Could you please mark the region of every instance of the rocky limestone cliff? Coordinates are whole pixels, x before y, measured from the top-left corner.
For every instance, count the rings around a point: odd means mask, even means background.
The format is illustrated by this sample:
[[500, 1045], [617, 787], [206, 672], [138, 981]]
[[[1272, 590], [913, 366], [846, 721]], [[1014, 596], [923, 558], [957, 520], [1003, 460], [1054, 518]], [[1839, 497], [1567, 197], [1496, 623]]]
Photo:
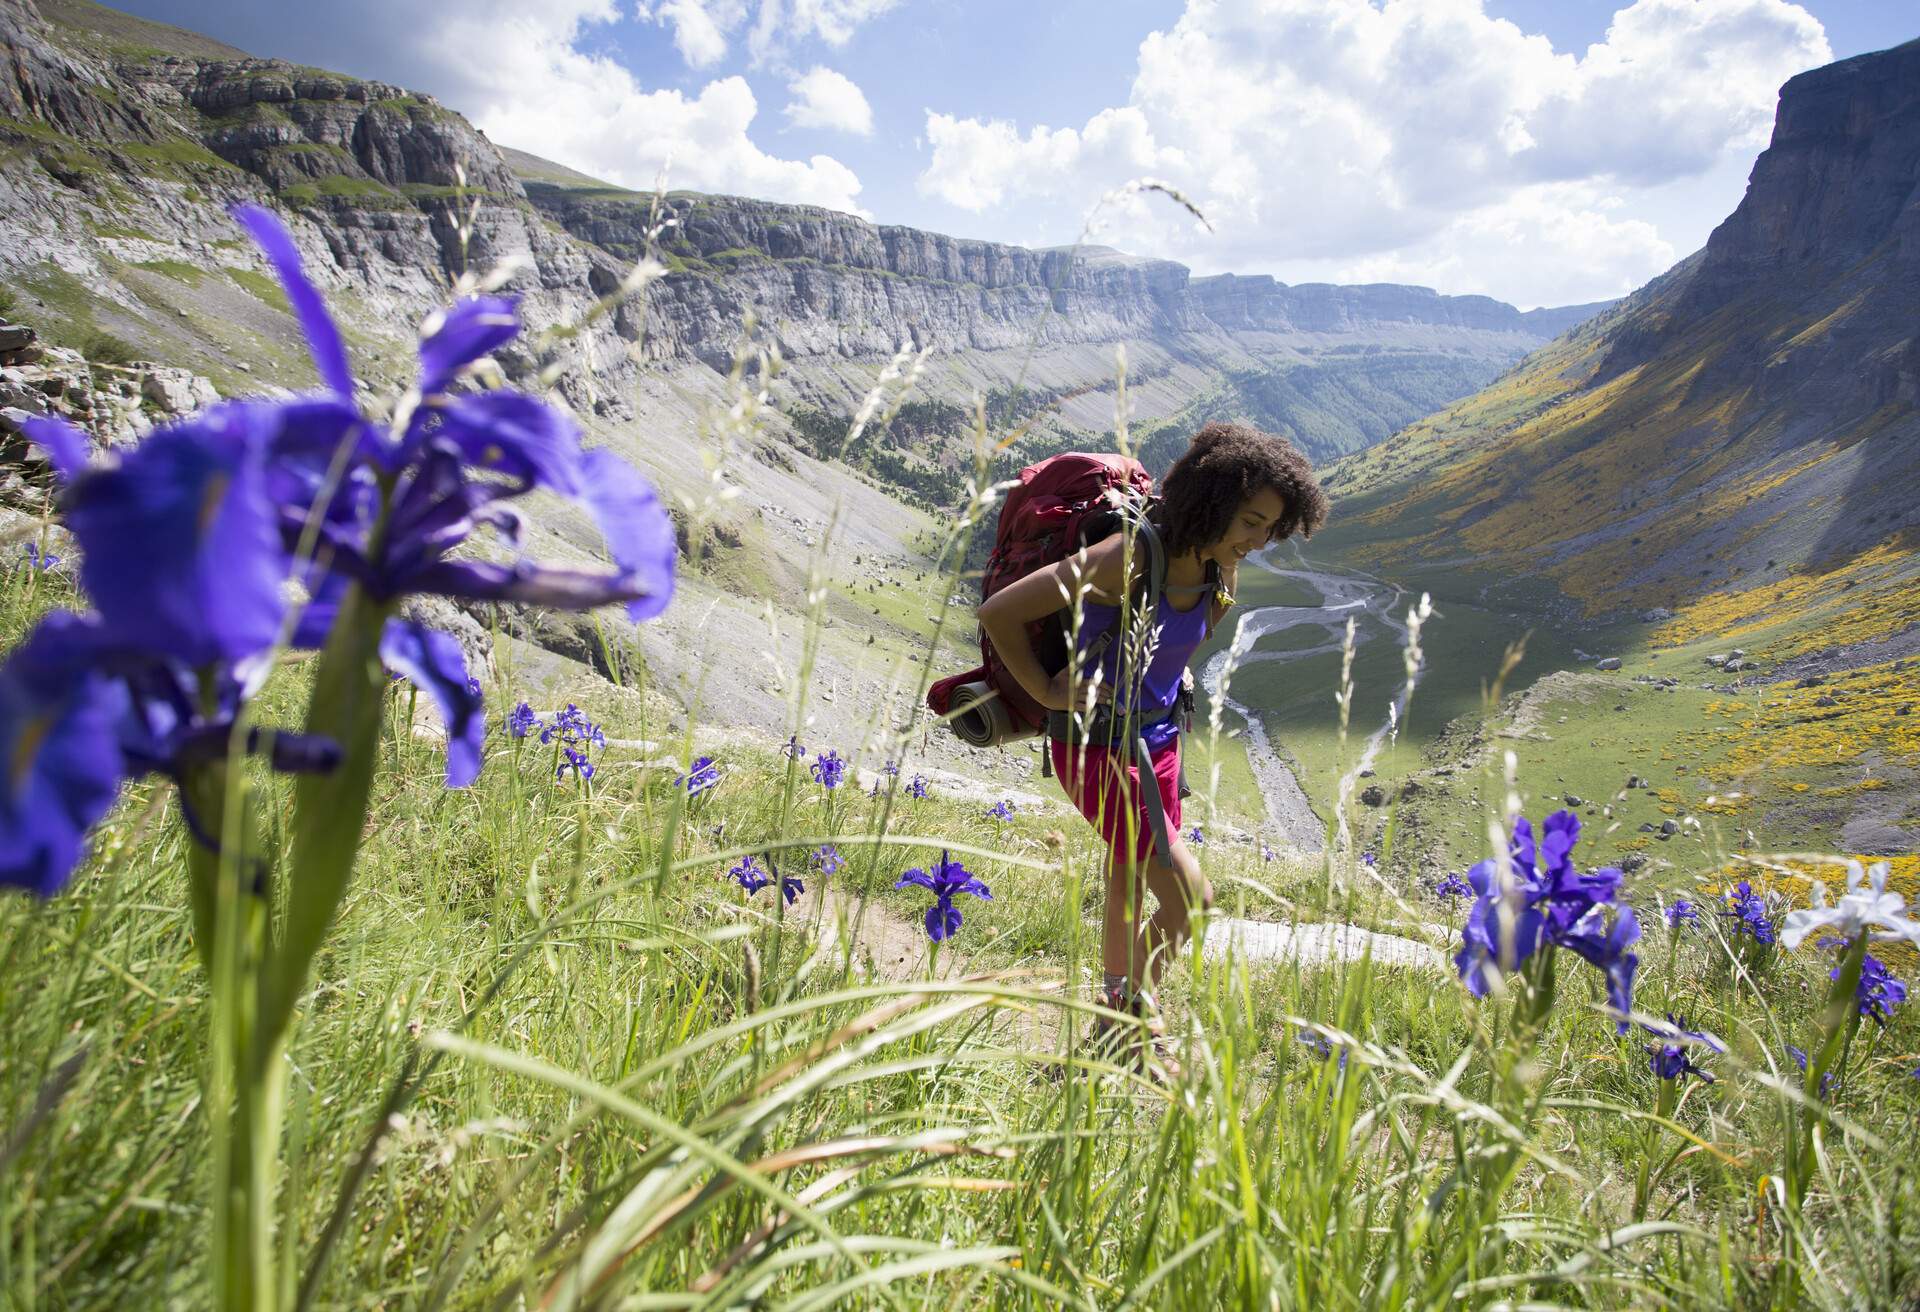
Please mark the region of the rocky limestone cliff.
[[1755, 164], [1746, 197], [1700, 252], [1553, 344], [1492, 386], [1335, 467], [1327, 486], [1346, 511], [1326, 535], [1384, 568], [1487, 571], [1490, 592], [1537, 591], [1542, 575], [1559, 586], [1569, 618], [1648, 617], [1653, 642], [1677, 642], [1737, 625], [1781, 625], [1766, 657], [1793, 660], [1823, 644], [1876, 644], [1920, 625], [1920, 280], [1912, 237], [1920, 218], [1920, 41], [1804, 73], [1783, 86], [1773, 141]]
[[1875, 253], [1891, 241], [1891, 257], [1902, 266], [1920, 263], [1920, 129], [1920, 39], [1889, 50], [1851, 58], [1796, 76], [1783, 86], [1772, 141], [1756, 162], [1743, 201], [1709, 238], [1698, 286], [1734, 287], [1740, 280], [1807, 266], [1834, 269]]

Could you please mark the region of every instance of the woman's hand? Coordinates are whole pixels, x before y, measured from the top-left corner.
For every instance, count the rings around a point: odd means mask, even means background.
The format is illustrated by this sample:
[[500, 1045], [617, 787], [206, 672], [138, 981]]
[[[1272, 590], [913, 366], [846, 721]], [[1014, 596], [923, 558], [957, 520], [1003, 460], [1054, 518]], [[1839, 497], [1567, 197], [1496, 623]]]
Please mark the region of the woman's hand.
[[[1072, 704], [1071, 670], [1068, 666], [1055, 674], [1049, 682], [1043, 705], [1050, 711], [1073, 711], [1081, 709]], [[1080, 689], [1085, 709], [1090, 709], [1095, 704], [1110, 704], [1112, 699], [1112, 686], [1103, 680], [1096, 684], [1083, 676]]]

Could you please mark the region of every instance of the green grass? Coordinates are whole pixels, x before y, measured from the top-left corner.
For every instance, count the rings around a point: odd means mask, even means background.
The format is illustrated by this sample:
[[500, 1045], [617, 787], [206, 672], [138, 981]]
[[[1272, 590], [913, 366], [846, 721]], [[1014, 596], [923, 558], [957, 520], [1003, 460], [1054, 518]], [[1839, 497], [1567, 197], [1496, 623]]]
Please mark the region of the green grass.
[[[1784, 1095], [1767, 1081], [1787, 1040], [1806, 1046], [1824, 960], [1785, 954], [1738, 988], [1711, 933], [1648, 936], [1639, 994], [1643, 1011], [1674, 1009], [1728, 1041], [1727, 1055], [1694, 1055], [1720, 1082], [1690, 1085], [1665, 1128], [1642, 1119], [1658, 1095], [1642, 1049], [1595, 1013], [1597, 973], [1563, 960], [1557, 1002], [1537, 1042], [1515, 1042], [1503, 1014], [1440, 977], [1385, 969], [1178, 965], [1164, 994], [1190, 1073], [1168, 1091], [1093, 1062], [1057, 1079], [1046, 1070], [1085, 1028], [1058, 987], [1097, 952], [1089, 836], [1050, 847], [1042, 817], [983, 824], [977, 803], [825, 792], [767, 744], [721, 749], [722, 783], [689, 814], [669, 770], [611, 748], [590, 789], [552, 780], [553, 749], [494, 731], [479, 784], [447, 792], [434, 743], [391, 730], [382, 737], [364, 858], [297, 1025], [287, 1137], [287, 1251], [310, 1255], [369, 1136], [383, 1141], [315, 1287], [324, 1307], [530, 1303], [573, 1280], [604, 1281], [604, 1298], [667, 1298], [701, 1285], [730, 1302], [967, 1307], [1117, 1305], [1129, 1292], [1155, 1307], [1459, 1307], [1498, 1299], [1591, 1307], [1759, 1307], [1778, 1302], [1779, 1215], [1752, 1203], [1782, 1156]], [[183, 837], [167, 788], [146, 782], [105, 823], [74, 886], [51, 903], [0, 902], [0, 1097], [20, 1149], [0, 1170], [0, 1278], [13, 1302], [81, 1307], [203, 1302], [209, 1154], [201, 1077], [208, 1009], [183, 894]], [[1894, 1138], [1910, 1118], [1913, 1021], [1897, 1008], [1892, 1029], [1853, 1050], [1800, 1239], [1809, 1302], [1891, 1307], [1916, 1292], [1895, 1212], [1916, 1202], [1910, 1175], [1867, 1137]], [[1364, 921], [1394, 913], [1371, 894], [1325, 899], [1325, 871], [1266, 868], [1249, 853], [1211, 844], [1201, 857], [1227, 908], [1272, 915], [1277, 893], [1331, 918]], [[925, 897], [892, 883], [947, 845], [995, 894], [963, 901], [962, 933], [936, 957], [915, 928]], [[748, 851], [804, 870], [800, 853], [831, 837], [851, 861], [790, 914], [724, 878]], [[660, 736], [654, 700], [633, 691], [583, 685], [572, 695], [617, 738]], [[15, 569], [0, 580], [0, 634], [70, 597], [63, 579]], [[297, 714], [309, 666], [291, 662], [263, 694], [269, 723]], [[487, 691], [495, 724], [521, 692], [511, 664]], [[1645, 1228], [1633, 1226], [1636, 1171], [1658, 1165]], [[1323, 1062], [1296, 1036], [1306, 1024], [1348, 1058]], [[752, 1164], [747, 1187], [727, 1187], [712, 1161]], [[768, 1188], [807, 1199], [800, 1221], [784, 1219]], [[391, 1117], [382, 1108], [397, 1080], [411, 1094]], [[718, 1156], [690, 1157], [665, 1128]]]
[[121, 239], [151, 241], [158, 241], [161, 239], [146, 230], [131, 225], [112, 222], [89, 221], [88, 228], [98, 236]]
[[84, 332], [74, 340], [77, 348], [93, 363], [117, 365], [130, 365], [142, 356], [137, 347], [110, 333], [95, 329]]
[[340, 174], [329, 174], [310, 181], [289, 184], [279, 189], [279, 196], [290, 204], [313, 205], [323, 199], [348, 199], [364, 204], [377, 204], [392, 207], [404, 204], [404, 198], [386, 185], [371, 179]]
[[238, 173], [238, 167], [209, 150], [198, 142], [184, 137], [177, 137], [154, 143], [128, 143], [115, 147], [146, 167], [146, 171], [169, 173], [178, 176], [193, 176], [193, 171], [211, 169]]
[[[1631, 886], [1643, 922], [1638, 1010], [1679, 1012], [1726, 1043], [1676, 1101], [1649, 1071], [1644, 1034], [1616, 1035], [1596, 972], [1562, 952], [1551, 1006], [1535, 1031], [1511, 998], [1472, 999], [1448, 971], [1186, 955], [1159, 990], [1185, 1074], [1162, 1087], [1083, 1045], [1102, 908], [1100, 851], [1088, 827], [1056, 812], [991, 822], [978, 801], [901, 791], [919, 765], [907, 735], [893, 788], [824, 790], [776, 750], [781, 731], [743, 739], [696, 724], [675, 734], [637, 643], [622, 652], [633, 686], [532, 671], [504, 639], [483, 675], [491, 729], [478, 782], [450, 792], [433, 726], [400, 686], [387, 690], [359, 865], [295, 1019], [277, 1241], [317, 1307], [695, 1306], [1325, 1308], [1906, 1306], [1920, 1293], [1905, 1220], [1920, 1197], [1895, 1146], [1912, 1121], [1920, 1006], [1857, 1034], [1825, 1112], [1794, 1101], [1785, 1044], [1818, 1051], [1827, 959], [1816, 949], [1738, 960], [1711, 915], [1682, 935], [1661, 929], [1657, 897], [1725, 864], [1727, 831], [1711, 825], [1665, 846], [1674, 867]], [[185, 834], [172, 786], [150, 778], [130, 786], [60, 898], [0, 902], [0, 1286], [18, 1307], [206, 1306], [214, 1152], [207, 1105], [214, 1006], [192, 937]], [[1460, 918], [1396, 869], [1391, 848], [1372, 878], [1344, 851], [1319, 864], [1275, 861], [1215, 837], [1196, 852], [1223, 914], [1401, 929]], [[1513, 616], [1448, 591], [1426, 630], [1428, 670], [1383, 783], [1408, 778], [1420, 750], [1456, 739], [1517, 627]], [[1654, 714], [1611, 723], [1601, 707], [1548, 702], [1540, 713], [1591, 776], [1516, 743], [1529, 812], [1626, 764], [1660, 782], [1671, 765]], [[1336, 657], [1250, 665], [1235, 679], [1321, 784], [1343, 764], [1331, 721]], [[591, 784], [555, 778], [556, 748], [501, 728], [522, 697], [544, 710], [572, 700], [606, 728]], [[959, 855], [994, 895], [960, 899], [964, 927], [936, 952], [920, 930], [926, 895], [896, 881], [944, 851]], [[72, 561], [50, 575], [21, 568], [15, 540], [0, 555], [0, 643], [11, 643], [49, 606], [76, 606]], [[1259, 805], [1241, 748], [1190, 739], [1191, 820]], [[1379, 635], [1360, 652], [1354, 740], [1369, 731], [1402, 673], [1397, 643]], [[300, 723], [315, 662], [287, 657], [259, 694], [263, 724]], [[850, 756], [871, 708], [815, 705], [803, 741]], [[1810, 1118], [1826, 1123], [1804, 1209], [1781, 1209], [1778, 1187]], [[748, 854], [808, 883], [800, 903], [744, 893], [726, 872]], [[774, 571], [751, 536], [681, 596]], [[284, 779], [248, 778], [275, 860], [291, 806]], [[952, 580], [933, 571], [883, 602], [903, 631]], [[1311, 603], [1298, 584], [1248, 571], [1241, 605]], [[1569, 662], [1552, 633], [1536, 636], [1514, 685]], [[678, 762], [715, 756], [721, 783], [689, 804]], [[1463, 779], [1455, 799], [1468, 834], [1491, 785]], [[843, 582], [814, 622], [874, 604]], [[77, 319], [92, 305], [49, 274], [40, 281]], [[830, 841], [848, 864], [825, 876], [805, 856]], [[1610, 849], [1595, 823], [1574, 856], [1584, 868]], [[1785, 876], [1772, 883], [1776, 914], [1807, 891]], [[1345, 1058], [1319, 1057], [1302, 1028]], [[1631, 806], [1681, 805], [1656, 792]]]
[[[48, 341], [82, 351], [89, 359], [102, 363], [126, 364], [146, 353], [96, 318], [99, 301], [85, 283], [56, 266], [45, 264], [34, 267], [20, 278], [20, 291], [38, 300], [39, 304], [29, 304], [22, 295], [19, 310]], [[117, 321], [119, 311], [110, 307]]]
[[223, 265], [221, 272], [243, 290], [270, 307], [285, 313], [292, 313], [284, 292], [274, 278], [254, 270]]
[[206, 271], [197, 266], [174, 260], [137, 261], [133, 267], [157, 273], [190, 286], [199, 286], [206, 275]]
[[97, 43], [107, 52], [122, 59], [143, 59], [172, 54], [198, 59], [229, 59], [246, 57], [242, 51], [185, 29], [137, 18], [89, 0], [46, 0], [38, 8], [62, 35]]

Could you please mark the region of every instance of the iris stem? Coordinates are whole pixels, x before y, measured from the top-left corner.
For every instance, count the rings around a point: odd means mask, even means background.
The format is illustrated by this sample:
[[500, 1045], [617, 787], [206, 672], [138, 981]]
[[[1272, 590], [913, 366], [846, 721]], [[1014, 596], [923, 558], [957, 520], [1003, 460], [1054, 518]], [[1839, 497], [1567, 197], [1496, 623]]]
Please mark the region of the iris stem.
[[[1658, 1122], [1648, 1125], [1646, 1149], [1638, 1170], [1633, 1218], [1637, 1222], [1644, 1220], [1651, 1199], [1652, 1185], [1652, 1161], [1659, 1147], [1662, 1135]], [[1659, 1078], [1655, 1114], [1662, 1120], [1671, 1120], [1677, 1103], [1678, 1079], [1671, 1080]]]

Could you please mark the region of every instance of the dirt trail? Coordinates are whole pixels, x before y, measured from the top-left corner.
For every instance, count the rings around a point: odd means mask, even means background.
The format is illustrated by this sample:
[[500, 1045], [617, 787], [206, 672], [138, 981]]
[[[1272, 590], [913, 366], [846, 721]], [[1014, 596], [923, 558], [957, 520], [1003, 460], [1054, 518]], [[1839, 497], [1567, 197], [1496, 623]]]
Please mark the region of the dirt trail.
[[[1370, 954], [1374, 965], [1446, 972], [1449, 966], [1443, 951], [1431, 943], [1342, 923], [1293, 924], [1216, 916], [1209, 928], [1203, 954], [1210, 961], [1223, 961], [1229, 953], [1250, 962], [1281, 962], [1306, 968], [1360, 960]], [[857, 897], [828, 890], [823, 896], [817, 885], [795, 900], [786, 912], [789, 926], [810, 926], [818, 919], [818, 948], [831, 951], [840, 943], [843, 929], [854, 939], [856, 968], [878, 981], [901, 982], [925, 977], [929, 945], [920, 921], [902, 918], [889, 908], [869, 900], [862, 919]], [[941, 975], [957, 977], [975, 968], [965, 952], [948, 949], [941, 953]], [[1445, 935], [1443, 927], [1433, 926], [1435, 933]]]

